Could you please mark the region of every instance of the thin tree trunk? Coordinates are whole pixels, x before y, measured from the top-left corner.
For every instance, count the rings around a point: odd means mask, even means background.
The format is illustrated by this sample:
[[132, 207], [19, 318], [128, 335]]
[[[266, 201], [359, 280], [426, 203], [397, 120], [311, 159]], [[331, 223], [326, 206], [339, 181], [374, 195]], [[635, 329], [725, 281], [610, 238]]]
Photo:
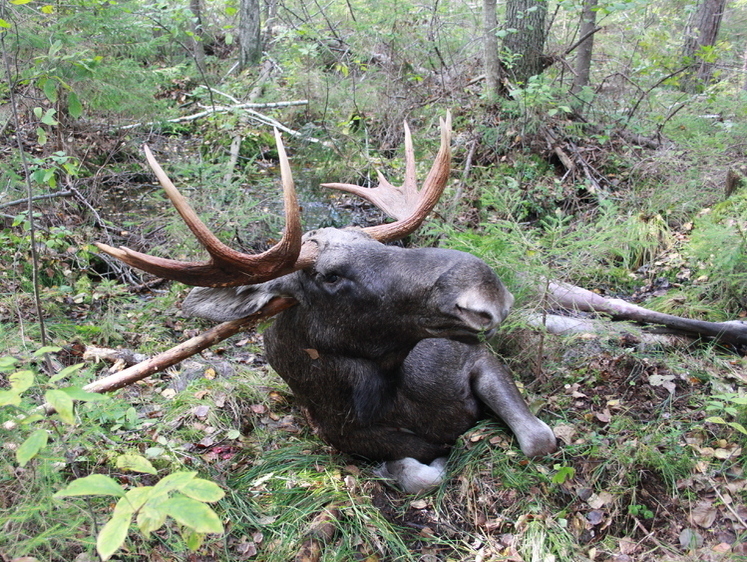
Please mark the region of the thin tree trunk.
[[240, 0], [240, 17], [238, 35], [240, 47], [239, 66], [241, 71], [256, 64], [260, 61], [262, 54], [260, 16], [260, 4], [259, 0]]
[[486, 81], [485, 82], [485, 91], [488, 98], [503, 95], [502, 74], [502, 70], [498, 54], [498, 43], [496, 33], [497, 29], [496, 0], [484, 0], [483, 5], [484, 37], [484, 65]]
[[510, 71], [515, 81], [524, 84], [530, 77], [540, 74], [547, 66], [547, 59], [544, 55], [544, 49], [546, 36], [545, 23], [547, 4], [547, 0], [508, 0], [506, 11], [506, 30], [515, 30], [506, 34], [503, 40], [503, 47], [514, 56], [510, 64]]
[[593, 47], [594, 37], [596, 26], [596, 7], [599, 0], [584, 0], [579, 36], [583, 38], [578, 48], [575, 71], [576, 73], [570, 93], [578, 94], [583, 88], [589, 84]]
[[192, 26], [192, 31], [193, 35], [192, 39], [193, 47], [193, 52], [196, 64], [201, 72], [205, 73], [204, 30], [202, 20], [202, 11], [201, 0], [190, 0], [190, 10], [193, 15]]
[[715, 45], [723, 16], [726, 0], [703, 0], [686, 31], [683, 49], [683, 56], [691, 62], [692, 67], [690, 72], [683, 77], [682, 90], [688, 92], [693, 93], [711, 81], [712, 75], [713, 61], [702, 57], [701, 54], [704, 48]]

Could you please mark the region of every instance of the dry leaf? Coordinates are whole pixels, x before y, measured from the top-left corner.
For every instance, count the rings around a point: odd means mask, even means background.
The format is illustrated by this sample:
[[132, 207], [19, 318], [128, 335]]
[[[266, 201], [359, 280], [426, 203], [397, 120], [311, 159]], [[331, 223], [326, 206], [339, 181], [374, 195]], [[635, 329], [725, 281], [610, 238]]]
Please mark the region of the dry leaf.
[[422, 499], [418, 499], [411, 502], [410, 506], [414, 509], [420, 510], [425, 509], [428, 507], [428, 503], [426, 500]]
[[595, 416], [600, 422], [605, 423], [609, 423], [611, 420], [611, 414], [609, 409], [605, 408], [603, 412], [599, 413], [596, 413]]
[[710, 528], [713, 524], [717, 515], [717, 508], [709, 501], [700, 501], [693, 509], [690, 516], [691, 523], [703, 528]]
[[675, 376], [673, 375], [664, 375], [654, 374], [649, 376], [649, 384], [652, 386], [660, 386], [668, 390], [671, 394], [675, 394], [676, 386], [674, 382]]
[[599, 509], [606, 505], [610, 504], [614, 500], [614, 496], [608, 492], [604, 491], [597, 494], [592, 494], [587, 501], [588, 505], [594, 509]]
[[576, 433], [574, 426], [561, 424], [554, 427], [553, 432], [556, 438], [560, 439], [564, 443], [568, 445], [572, 444]]
[[212, 368], [207, 368], [204, 373], [204, 377], [209, 380], [214, 380], [217, 375], [216, 371]]
[[312, 360], [317, 360], [320, 356], [319, 352], [315, 349], [311, 348], [306, 348], [308, 349], [304, 349], [304, 350], [309, 356]]

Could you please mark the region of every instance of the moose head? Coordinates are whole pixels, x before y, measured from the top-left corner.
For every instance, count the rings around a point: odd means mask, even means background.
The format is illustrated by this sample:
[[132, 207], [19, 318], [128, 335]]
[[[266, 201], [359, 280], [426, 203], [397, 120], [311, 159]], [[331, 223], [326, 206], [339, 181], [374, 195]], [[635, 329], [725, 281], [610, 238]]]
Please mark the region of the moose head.
[[421, 190], [417, 188], [411, 132], [405, 123], [406, 174], [403, 187], [394, 187], [380, 174], [378, 187], [366, 188], [348, 184], [324, 184], [362, 196], [394, 218], [396, 222], [360, 229], [320, 229], [303, 235], [290, 167], [280, 136], [276, 133], [284, 195], [286, 226], [282, 239], [268, 251], [254, 256], [237, 252], [221, 243], [203, 224], [146, 149], [146, 157], [176, 209], [212, 258], [206, 263], [179, 262], [98, 243], [100, 249], [133, 266], [195, 287], [182, 305], [185, 313], [218, 321], [242, 318], [262, 309], [278, 297], [294, 299], [296, 305], [278, 314], [264, 334], [266, 357], [314, 421], [322, 438], [343, 452], [383, 463], [377, 473], [395, 479], [405, 491], [416, 492], [440, 483], [445, 473], [445, 457], [458, 438], [488, 412], [498, 415], [514, 433], [523, 452], [530, 457], [554, 453], [557, 444], [552, 430], [529, 411], [506, 367], [481, 343], [508, 314], [514, 298], [486, 263], [468, 253], [438, 248], [403, 248], [384, 244], [413, 233], [436, 204], [450, 176], [450, 115], [441, 122], [441, 147]]

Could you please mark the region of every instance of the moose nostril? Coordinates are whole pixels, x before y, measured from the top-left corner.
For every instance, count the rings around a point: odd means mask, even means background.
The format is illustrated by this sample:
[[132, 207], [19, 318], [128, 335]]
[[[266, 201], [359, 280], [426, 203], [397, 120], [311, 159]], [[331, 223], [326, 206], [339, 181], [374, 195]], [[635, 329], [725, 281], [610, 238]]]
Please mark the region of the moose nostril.
[[470, 307], [461, 306], [460, 304], [456, 304], [457, 315], [465, 322], [474, 328], [480, 330], [489, 330], [496, 326], [501, 321], [492, 311], [484, 309], [478, 309]]

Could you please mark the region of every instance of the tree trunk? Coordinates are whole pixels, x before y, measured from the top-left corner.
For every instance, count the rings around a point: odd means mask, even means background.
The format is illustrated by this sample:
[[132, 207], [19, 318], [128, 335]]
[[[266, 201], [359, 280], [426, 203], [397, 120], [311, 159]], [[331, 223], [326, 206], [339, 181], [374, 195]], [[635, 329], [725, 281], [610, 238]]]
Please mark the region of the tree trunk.
[[262, 54], [260, 18], [260, 4], [259, 0], [240, 0], [240, 16], [238, 34], [240, 48], [239, 63], [240, 70], [244, 70], [248, 67], [256, 64], [260, 61]]
[[202, 21], [201, 4], [201, 0], [190, 0], [190, 9], [193, 15], [191, 30], [193, 34], [192, 39], [193, 56], [200, 72], [205, 72], [204, 31]]
[[500, 62], [498, 54], [498, 43], [496, 33], [497, 29], [496, 0], [484, 0], [483, 5], [484, 39], [484, 65], [486, 81], [485, 82], [485, 92], [488, 98], [500, 96], [504, 94], [504, 88], [502, 78], [503, 71]]
[[578, 51], [575, 69], [576, 73], [570, 93], [578, 94], [583, 88], [589, 84], [593, 47], [594, 35], [596, 28], [596, 8], [598, 0], [585, 0], [581, 17], [580, 32], [581, 41], [578, 47]]
[[544, 55], [544, 49], [546, 36], [545, 23], [547, 4], [547, 0], [508, 0], [506, 18], [506, 34], [503, 40], [503, 48], [512, 55], [512, 60], [509, 65], [514, 80], [519, 83], [524, 83], [532, 76], [540, 74], [547, 66], [547, 59]]
[[685, 32], [685, 40], [683, 48], [683, 57], [692, 64], [690, 71], [683, 76], [682, 91], [693, 93], [709, 83], [712, 77], [713, 61], [709, 58], [705, 58], [701, 56], [704, 47], [710, 47], [715, 45], [722, 19], [726, 0], [703, 0]]

